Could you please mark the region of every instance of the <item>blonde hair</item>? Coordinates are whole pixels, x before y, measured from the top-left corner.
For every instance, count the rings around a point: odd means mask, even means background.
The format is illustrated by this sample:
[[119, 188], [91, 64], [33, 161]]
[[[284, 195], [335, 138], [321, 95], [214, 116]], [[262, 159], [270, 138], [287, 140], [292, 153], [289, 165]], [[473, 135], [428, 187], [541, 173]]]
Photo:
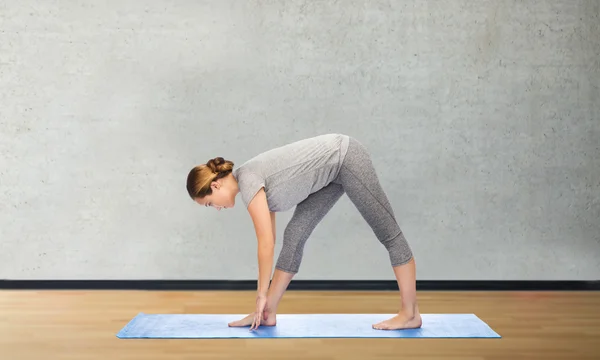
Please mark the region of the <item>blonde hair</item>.
[[205, 164], [199, 165], [192, 168], [187, 177], [187, 189], [189, 196], [193, 199], [202, 198], [213, 193], [212, 192], [211, 183], [230, 174], [232, 172], [234, 164], [232, 161], [226, 160], [221, 157], [217, 157], [210, 160]]

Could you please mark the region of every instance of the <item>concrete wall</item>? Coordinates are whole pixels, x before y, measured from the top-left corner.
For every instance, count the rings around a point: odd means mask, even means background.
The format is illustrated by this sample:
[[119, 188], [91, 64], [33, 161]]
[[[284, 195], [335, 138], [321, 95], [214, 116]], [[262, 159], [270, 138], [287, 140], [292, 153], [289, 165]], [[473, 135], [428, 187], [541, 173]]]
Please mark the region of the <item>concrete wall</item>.
[[[220, 212], [198, 206], [186, 195], [185, 178], [191, 166], [219, 155], [241, 163], [259, 152], [302, 138], [329, 132], [342, 132], [359, 138], [372, 152], [379, 175], [417, 258], [419, 279], [556, 279], [579, 280], [600, 279], [600, 2], [594, 0], [484, 1], [280, 1], [63, 1], [2, 0], [0, 8], [0, 279], [257, 279], [256, 244], [252, 223], [242, 207]], [[386, 252], [345, 196], [309, 239], [299, 279], [393, 279]], [[278, 215], [278, 250], [290, 212]]]

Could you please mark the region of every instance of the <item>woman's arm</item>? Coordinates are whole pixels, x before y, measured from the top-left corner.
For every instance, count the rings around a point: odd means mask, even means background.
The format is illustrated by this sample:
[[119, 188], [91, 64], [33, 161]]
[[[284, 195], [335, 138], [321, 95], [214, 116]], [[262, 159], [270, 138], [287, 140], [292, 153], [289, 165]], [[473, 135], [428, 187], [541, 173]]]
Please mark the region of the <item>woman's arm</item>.
[[267, 296], [273, 263], [274, 249], [274, 226], [272, 223], [272, 216], [268, 206], [265, 193], [263, 188], [257, 193], [248, 206], [248, 210], [253, 221], [258, 243], [258, 261], [259, 265], [258, 288], [258, 296]]
[[276, 240], [276, 220], [275, 216], [277, 214], [274, 212], [272, 212], [270, 213], [271, 217], [272, 231], [273, 237], [273, 241], [275, 244]]

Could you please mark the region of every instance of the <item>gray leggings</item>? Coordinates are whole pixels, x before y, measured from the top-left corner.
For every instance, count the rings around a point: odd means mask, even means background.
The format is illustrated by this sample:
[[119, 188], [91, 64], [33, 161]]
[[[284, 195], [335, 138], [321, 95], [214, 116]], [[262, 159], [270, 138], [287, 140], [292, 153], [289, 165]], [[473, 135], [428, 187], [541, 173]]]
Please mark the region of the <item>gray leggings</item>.
[[303, 201], [296, 206], [294, 213], [284, 232], [282, 248], [276, 265], [277, 269], [290, 273], [298, 273], [301, 262], [305, 243], [318, 224], [337, 202], [345, 192], [372, 229], [378, 239], [388, 251], [392, 267], [410, 262], [413, 256], [412, 252], [395, 218], [394, 213], [385, 193], [380, 184], [367, 149], [355, 139], [350, 138], [349, 148], [337, 177], [329, 185], [310, 195]]

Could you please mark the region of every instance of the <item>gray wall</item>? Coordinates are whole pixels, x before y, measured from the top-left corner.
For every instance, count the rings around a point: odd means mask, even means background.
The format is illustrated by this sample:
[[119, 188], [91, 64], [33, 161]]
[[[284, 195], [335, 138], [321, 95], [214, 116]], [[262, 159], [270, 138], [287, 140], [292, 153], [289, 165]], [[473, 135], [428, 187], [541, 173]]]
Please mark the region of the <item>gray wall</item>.
[[[191, 166], [219, 155], [241, 163], [257, 153], [302, 138], [329, 132], [342, 132], [359, 138], [371, 151], [381, 179], [418, 261], [418, 279], [557, 279], [580, 280], [600, 278], [600, 1], [556, 1], [298, 1], [62, 1], [0, 0], [0, 279], [257, 279], [256, 244], [252, 224], [243, 207], [219, 212], [196, 205], [186, 195], [185, 178]], [[345, 196], [310, 238], [298, 279], [393, 279], [386, 252]], [[290, 214], [278, 215], [278, 250]]]

